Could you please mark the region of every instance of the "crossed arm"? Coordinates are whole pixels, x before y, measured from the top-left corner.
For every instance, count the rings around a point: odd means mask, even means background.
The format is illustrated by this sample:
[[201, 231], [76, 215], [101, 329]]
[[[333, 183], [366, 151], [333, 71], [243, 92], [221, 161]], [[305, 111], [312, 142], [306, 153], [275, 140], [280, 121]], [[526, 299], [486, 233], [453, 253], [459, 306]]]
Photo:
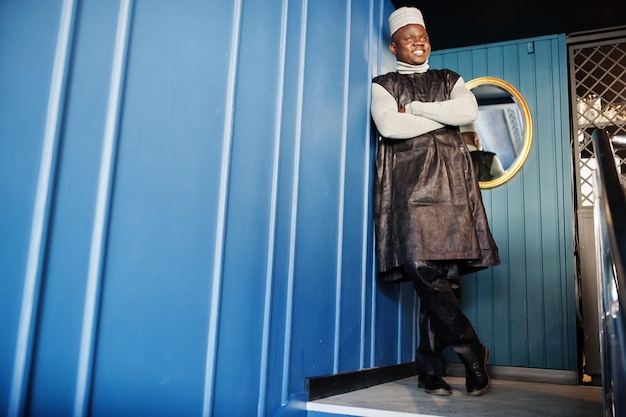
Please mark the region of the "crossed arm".
[[464, 80], [461, 76], [452, 89], [449, 100], [437, 102], [424, 102], [414, 101], [410, 103], [397, 103], [394, 97], [381, 85], [373, 83], [372, 88], [371, 114], [378, 131], [382, 136], [392, 139], [408, 139], [438, 129], [447, 125], [458, 126], [469, 123], [475, 120], [478, 114], [478, 108], [475, 96], [466, 88]]

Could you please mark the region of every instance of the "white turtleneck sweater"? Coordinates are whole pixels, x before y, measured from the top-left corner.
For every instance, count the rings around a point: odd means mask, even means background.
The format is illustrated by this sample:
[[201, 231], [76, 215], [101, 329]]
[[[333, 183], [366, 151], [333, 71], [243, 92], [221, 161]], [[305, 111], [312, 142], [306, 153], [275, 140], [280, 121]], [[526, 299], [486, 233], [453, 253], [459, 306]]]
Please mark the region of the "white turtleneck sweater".
[[[378, 131], [382, 136], [392, 139], [409, 139], [440, 128], [446, 125], [458, 126], [470, 123], [478, 117], [478, 106], [474, 95], [466, 88], [464, 80], [461, 76], [452, 89], [449, 100], [438, 102], [424, 102], [414, 101], [410, 103], [399, 103], [405, 107], [405, 113], [398, 112], [399, 105], [394, 98], [385, 88], [378, 84], [372, 82], [371, 114]], [[397, 61], [397, 71], [401, 74], [425, 73], [429, 67], [428, 62], [415, 66]]]

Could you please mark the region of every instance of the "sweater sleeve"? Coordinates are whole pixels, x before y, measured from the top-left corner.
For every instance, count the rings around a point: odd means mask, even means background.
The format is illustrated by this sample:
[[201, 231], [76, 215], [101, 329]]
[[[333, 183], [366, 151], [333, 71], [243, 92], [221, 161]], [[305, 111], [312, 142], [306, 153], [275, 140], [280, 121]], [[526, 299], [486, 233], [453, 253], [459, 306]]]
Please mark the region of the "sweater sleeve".
[[459, 126], [470, 123], [476, 119], [478, 115], [478, 107], [476, 99], [472, 92], [466, 87], [463, 78], [459, 77], [452, 89], [450, 95], [450, 99], [445, 101], [427, 102], [413, 101], [405, 106], [406, 112], [417, 116], [421, 116], [426, 118], [446, 125]]
[[402, 113], [398, 112], [398, 105], [394, 97], [383, 87], [376, 83], [372, 83], [372, 89], [371, 110], [372, 118], [378, 131], [383, 137], [393, 139], [409, 139], [438, 129], [444, 126], [444, 124], [423, 116], [408, 113]]

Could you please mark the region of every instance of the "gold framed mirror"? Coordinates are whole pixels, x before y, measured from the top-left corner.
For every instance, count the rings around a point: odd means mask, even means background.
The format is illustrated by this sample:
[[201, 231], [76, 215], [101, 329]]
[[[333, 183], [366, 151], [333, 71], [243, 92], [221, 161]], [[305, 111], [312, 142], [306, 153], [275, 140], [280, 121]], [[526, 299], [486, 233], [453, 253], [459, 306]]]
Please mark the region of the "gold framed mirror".
[[530, 110], [524, 98], [514, 86], [504, 80], [493, 77], [480, 77], [468, 81], [466, 85], [476, 97], [479, 105], [479, 114], [475, 123], [482, 147], [485, 151], [494, 153], [501, 162], [504, 172], [498, 176], [486, 181], [479, 181], [480, 189], [494, 188], [507, 182], [519, 171], [526, 160], [531, 149], [533, 128]]

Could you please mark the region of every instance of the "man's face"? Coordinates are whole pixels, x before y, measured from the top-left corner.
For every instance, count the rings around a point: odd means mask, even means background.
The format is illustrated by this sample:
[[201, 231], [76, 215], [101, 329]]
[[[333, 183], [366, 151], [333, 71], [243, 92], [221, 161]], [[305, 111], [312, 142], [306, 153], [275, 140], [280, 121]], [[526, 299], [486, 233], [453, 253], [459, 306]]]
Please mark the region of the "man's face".
[[400, 28], [393, 34], [390, 46], [391, 52], [395, 55], [397, 60], [411, 65], [420, 65], [427, 61], [431, 51], [431, 46], [426, 29], [422, 25], [416, 24], [410, 24]]

